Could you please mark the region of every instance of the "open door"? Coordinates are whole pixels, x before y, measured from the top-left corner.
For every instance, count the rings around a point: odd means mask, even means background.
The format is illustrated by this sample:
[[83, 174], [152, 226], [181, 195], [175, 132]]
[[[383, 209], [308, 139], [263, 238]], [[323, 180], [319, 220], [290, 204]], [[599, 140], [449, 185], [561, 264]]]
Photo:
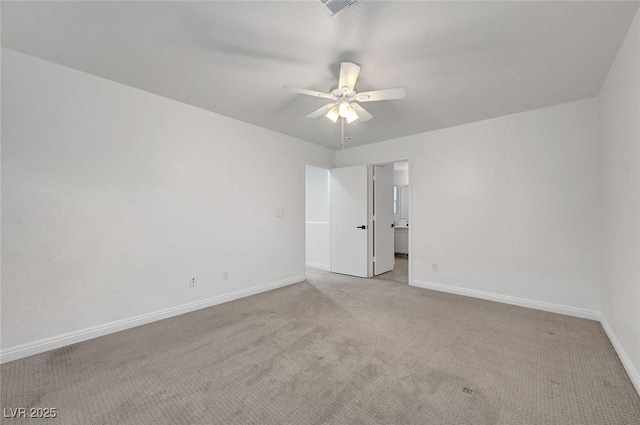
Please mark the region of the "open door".
[[331, 253], [331, 272], [361, 277], [368, 277], [368, 232], [367, 228], [368, 218], [367, 198], [368, 190], [368, 165], [349, 166], [331, 169], [331, 226], [332, 230]]
[[374, 275], [379, 275], [393, 270], [395, 264], [394, 233], [394, 214], [393, 207], [394, 199], [393, 195], [394, 179], [394, 164], [386, 164], [374, 166], [373, 192], [374, 200], [373, 204], [374, 226], [373, 232], [374, 238]]

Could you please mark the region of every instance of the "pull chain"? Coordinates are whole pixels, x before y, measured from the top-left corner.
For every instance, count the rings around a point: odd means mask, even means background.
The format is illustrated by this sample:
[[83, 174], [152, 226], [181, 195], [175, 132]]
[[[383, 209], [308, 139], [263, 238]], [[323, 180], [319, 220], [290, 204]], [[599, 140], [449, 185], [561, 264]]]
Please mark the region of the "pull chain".
[[341, 118], [341, 140], [342, 152], [343, 156], [345, 152], [344, 133], [344, 124], [345, 118]]

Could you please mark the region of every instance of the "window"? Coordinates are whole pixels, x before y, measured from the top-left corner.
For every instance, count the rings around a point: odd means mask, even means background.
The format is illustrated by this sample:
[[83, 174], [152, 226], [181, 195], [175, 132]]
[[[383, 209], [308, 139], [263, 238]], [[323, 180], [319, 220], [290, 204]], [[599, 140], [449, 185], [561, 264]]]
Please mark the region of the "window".
[[394, 185], [393, 190], [393, 210], [394, 216], [398, 214], [398, 187]]

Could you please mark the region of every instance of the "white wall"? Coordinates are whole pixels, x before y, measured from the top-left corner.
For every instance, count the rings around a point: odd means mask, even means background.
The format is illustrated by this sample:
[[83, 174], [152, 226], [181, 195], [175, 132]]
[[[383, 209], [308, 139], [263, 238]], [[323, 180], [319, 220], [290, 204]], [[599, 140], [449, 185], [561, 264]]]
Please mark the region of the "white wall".
[[[588, 317], [596, 317], [599, 309], [599, 187], [597, 165], [598, 141], [596, 98], [348, 149], [334, 155], [337, 166], [410, 158], [412, 274], [414, 284], [448, 290], [480, 295], [550, 310], [567, 312]], [[432, 263], [439, 263], [439, 272], [432, 272]]]
[[598, 98], [601, 148], [602, 207], [602, 312], [605, 319], [605, 327], [640, 394], [640, 98], [640, 12], [635, 18], [610, 70]]
[[[304, 279], [304, 183], [305, 161], [330, 166], [331, 150], [61, 66], [2, 49], [2, 209], [2, 349], [5, 354], [38, 341], [121, 320], [231, 294], [246, 293]], [[188, 288], [189, 275], [197, 275], [198, 287]], [[230, 281], [221, 281], [222, 270], [230, 271]], [[275, 218], [275, 209], [284, 209], [283, 218]]]
[[409, 171], [407, 170], [395, 170], [394, 173], [394, 185], [399, 186], [405, 186], [409, 185]]
[[306, 208], [305, 231], [305, 253], [307, 266], [326, 270], [330, 270], [330, 203], [329, 199], [330, 191], [330, 173], [328, 169], [307, 165], [306, 168], [305, 189]]

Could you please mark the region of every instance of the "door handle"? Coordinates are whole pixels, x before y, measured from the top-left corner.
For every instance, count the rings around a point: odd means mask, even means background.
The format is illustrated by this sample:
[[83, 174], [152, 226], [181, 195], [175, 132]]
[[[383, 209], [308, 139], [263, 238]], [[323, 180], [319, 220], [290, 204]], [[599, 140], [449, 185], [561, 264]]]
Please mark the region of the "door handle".
[[366, 229], [366, 225], [361, 225], [363, 226], [356, 226], [356, 228], [362, 229]]
[[395, 226], [395, 225], [393, 222], [391, 225], [391, 228], [394, 228]]

